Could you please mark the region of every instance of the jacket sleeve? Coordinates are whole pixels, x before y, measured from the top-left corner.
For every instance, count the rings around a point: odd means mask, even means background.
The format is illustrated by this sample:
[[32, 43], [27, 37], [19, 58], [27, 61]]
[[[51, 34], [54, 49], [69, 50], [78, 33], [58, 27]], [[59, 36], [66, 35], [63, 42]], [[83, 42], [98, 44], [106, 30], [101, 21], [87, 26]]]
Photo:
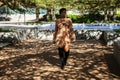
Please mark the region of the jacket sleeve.
[[70, 31], [70, 36], [71, 40], [76, 40], [76, 38], [73, 27], [71, 18], [69, 21], [69, 31], [70, 29], [69, 33]]

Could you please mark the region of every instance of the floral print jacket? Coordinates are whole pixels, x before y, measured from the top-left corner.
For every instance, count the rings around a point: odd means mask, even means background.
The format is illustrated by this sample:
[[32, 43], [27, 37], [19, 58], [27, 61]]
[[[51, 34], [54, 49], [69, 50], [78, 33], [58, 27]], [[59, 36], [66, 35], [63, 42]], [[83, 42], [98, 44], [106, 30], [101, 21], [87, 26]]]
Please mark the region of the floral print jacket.
[[60, 18], [56, 20], [55, 25], [55, 32], [53, 38], [53, 39], [56, 43], [58, 47], [63, 47], [67, 45], [69, 46], [71, 41], [72, 40], [76, 40], [76, 37], [73, 29], [72, 20], [69, 18]]

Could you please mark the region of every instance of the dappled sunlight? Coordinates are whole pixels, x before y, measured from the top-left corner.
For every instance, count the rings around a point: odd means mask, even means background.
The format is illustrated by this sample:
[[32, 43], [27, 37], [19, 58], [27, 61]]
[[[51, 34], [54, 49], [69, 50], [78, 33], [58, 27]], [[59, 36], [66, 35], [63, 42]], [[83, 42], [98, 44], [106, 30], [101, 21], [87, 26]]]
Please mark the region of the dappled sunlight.
[[[11, 46], [7, 47], [0, 51], [0, 80], [54, 80], [58, 79], [59, 80], [65, 79], [66, 80], [70, 79], [73, 80], [101, 80], [103, 79], [108, 80], [119, 79], [120, 77], [119, 75], [115, 74], [115, 72], [113, 72], [108, 64], [108, 58], [110, 58], [106, 55], [113, 54], [113, 47], [111, 46], [104, 46], [99, 43], [99, 41], [93, 41], [95, 40], [89, 41], [77, 41], [73, 43], [72, 43], [71, 47], [70, 56], [64, 70], [61, 70], [60, 67], [60, 63], [58, 55], [57, 49], [53, 43], [52, 45], [52, 41], [44, 41], [34, 40], [30, 40], [28, 41], [24, 41], [20, 43], [15, 45], [16, 46]], [[118, 68], [113, 66], [112, 65], [113, 69], [113, 70], [118, 71], [114, 68]]]

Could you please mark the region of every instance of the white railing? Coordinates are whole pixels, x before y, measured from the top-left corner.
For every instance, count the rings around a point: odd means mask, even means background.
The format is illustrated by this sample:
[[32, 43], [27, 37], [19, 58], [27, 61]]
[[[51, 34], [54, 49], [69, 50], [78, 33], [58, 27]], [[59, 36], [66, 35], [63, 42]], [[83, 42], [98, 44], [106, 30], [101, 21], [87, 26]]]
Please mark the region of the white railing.
[[[92, 30], [90, 29], [95, 30], [97, 29], [98, 30], [107, 30], [120, 29], [120, 24], [111, 24], [113, 23], [109, 24], [105, 23], [93, 24], [87, 24], [81, 23], [83, 24], [74, 23], [73, 26], [75, 30], [81, 30], [87, 29], [90, 30], [88, 29]], [[44, 24], [40, 24], [36, 25], [35, 24], [33, 25], [27, 25], [21, 24], [23, 25], [9, 24], [0, 24], [0, 28], [22, 28], [26, 29], [31, 28], [35, 28], [43, 30], [54, 30], [55, 26], [55, 25], [54, 21], [53, 23]]]

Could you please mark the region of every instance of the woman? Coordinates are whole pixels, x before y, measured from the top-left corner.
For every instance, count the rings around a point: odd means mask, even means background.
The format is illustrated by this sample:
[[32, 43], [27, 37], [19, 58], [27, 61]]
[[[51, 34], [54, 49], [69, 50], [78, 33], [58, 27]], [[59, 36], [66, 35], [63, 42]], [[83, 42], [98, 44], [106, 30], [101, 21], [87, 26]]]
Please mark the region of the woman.
[[64, 69], [64, 64], [65, 66], [69, 55], [70, 49], [70, 45], [71, 39], [73, 41], [77, 40], [76, 39], [74, 32], [72, 23], [71, 19], [66, 17], [66, 8], [62, 8], [59, 10], [60, 18], [56, 20], [55, 25], [55, 32], [53, 38], [54, 43], [56, 43], [58, 47], [59, 55], [61, 62], [61, 69]]

